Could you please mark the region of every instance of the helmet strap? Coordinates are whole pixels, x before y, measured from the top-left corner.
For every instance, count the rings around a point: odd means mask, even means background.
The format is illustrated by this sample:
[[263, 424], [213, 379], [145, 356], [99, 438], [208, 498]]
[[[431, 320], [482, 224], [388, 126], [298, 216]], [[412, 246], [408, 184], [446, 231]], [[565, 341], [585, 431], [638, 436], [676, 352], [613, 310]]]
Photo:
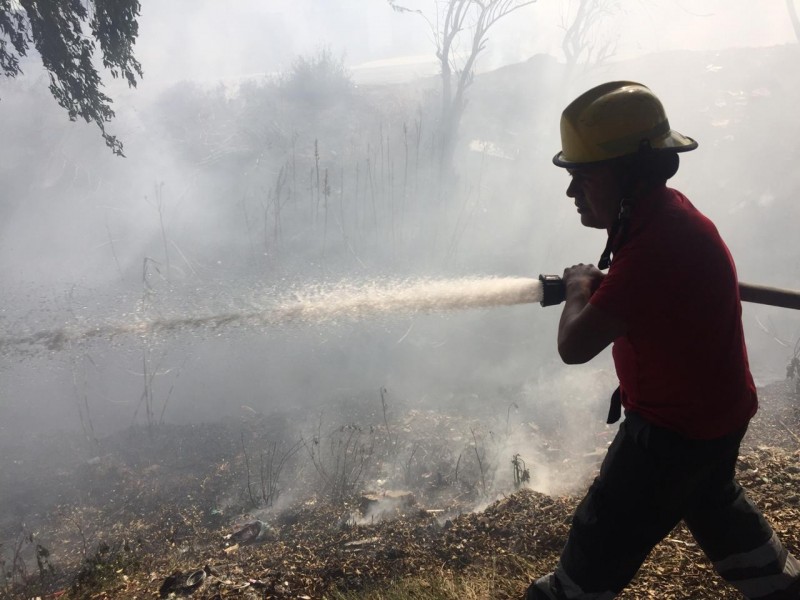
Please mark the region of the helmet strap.
[[598, 263], [599, 270], [606, 270], [611, 266], [612, 258], [612, 252], [616, 252], [624, 243], [626, 240], [629, 222], [633, 204], [631, 198], [626, 196], [621, 199], [619, 213], [609, 233], [606, 244]]
[[637, 153], [632, 156], [632, 161], [620, 175], [620, 185], [622, 193], [618, 216], [609, 233], [607, 241], [598, 263], [598, 268], [604, 270], [610, 267], [612, 260], [612, 253], [616, 252], [626, 242], [628, 227], [636, 193], [636, 187], [647, 159], [653, 151], [649, 140], [645, 139], [640, 142]]

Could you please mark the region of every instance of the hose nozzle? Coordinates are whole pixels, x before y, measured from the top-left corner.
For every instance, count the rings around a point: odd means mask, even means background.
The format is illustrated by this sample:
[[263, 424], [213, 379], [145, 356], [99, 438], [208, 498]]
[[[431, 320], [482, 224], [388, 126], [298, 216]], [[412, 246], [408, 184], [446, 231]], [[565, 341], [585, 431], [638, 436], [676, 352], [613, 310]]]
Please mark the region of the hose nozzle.
[[562, 303], [565, 299], [565, 287], [561, 277], [554, 275], [543, 275], [539, 274], [539, 280], [542, 284], [542, 295], [541, 306], [550, 306]]

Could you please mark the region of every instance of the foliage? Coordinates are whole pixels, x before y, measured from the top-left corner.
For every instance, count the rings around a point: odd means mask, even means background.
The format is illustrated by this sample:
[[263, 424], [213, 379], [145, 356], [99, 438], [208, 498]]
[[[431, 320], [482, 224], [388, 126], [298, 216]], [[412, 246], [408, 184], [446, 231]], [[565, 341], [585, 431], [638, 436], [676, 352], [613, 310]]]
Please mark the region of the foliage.
[[124, 540], [110, 545], [104, 542], [99, 543], [93, 555], [86, 557], [71, 586], [71, 590], [77, 597], [89, 597], [96, 591], [106, 589], [121, 579], [124, 570], [134, 570], [139, 564], [133, 549], [128, 541]]
[[312, 440], [303, 442], [319, 477], [321, 486], [320, 494], [328, 499], [335, 505], [342, 504], [358, 491], [366, 477], [374, 451], [374, 440], [372, 435], [355, 423], [344, 425], [324, 436], [318, 431]]
[[[56, 571], [52, 562], [50, 550], [37, 540], [37, 536], [34, 532], [26, 531], [23, 524], [23, 531], [11, 549], [10, 561], [5, 558], [3, 544], [0, 544], [0, 596], [5, 597], [29, 597], [37, 595], [52, 585], [55, 579]], [[35, 559], [38, 575], [29, 570], [24, 555], [32, 553]]]
[[291, 100], [303, 103], [312, 108], [325, 108], [347, 97], [353, 88], [353, 83], [349, 72], [345, 66], [343, 57], [338, 58], [333, 55], [329, 47], [322, 47], [313, 56], [298, 56], [294, 61], [289, 72], [281, 76], [279, 80], [279, 86], [284, 95]]
[[102, 80], [94, 64], [96, 47], [99, 46], [103, 65], [114, 78], [124, 78], [132, 88], [143, 75], [141, 66], [134, 56], [133, 49], [138, 33], [138, 17], [140, 10], [139, 0], [64, 0], [58, 3], [47, 0], [0, 0], [0, 67], [5, 77], [15, 77], [23, 72], [19, 58], [27, 56], [32, 43], [49, 75], [51, 93], [61, 107], [67, 110], [70, 120], [75, 121], [79, 117], [98, 126], [107, 145], [116, 155], [123, 155], [123, 145], [116, 137], [106, 132], [104, 125], [114, 117], [111, 98], [101, 91]]
[[515, 488], [519, 488], [530, 481], [530, 472], [524, 460], [518, 453], [513, 455], [512, 459], [513, 473], [513, 477]]
[[290, 459], [295, 455], [302, 445], [302, 440], [290, 444], [272, 439], [264, 442], [264, 448], [260, 449], [260, 459], [258, 467], [259, 481], [257, 486], [251, 471], [251, 460], [246, 448], [244, 432], [241, 433], [241, 441], [246, 477], [246, 498], [249, 508], [272, 507], [283, 491], [282, 474]]

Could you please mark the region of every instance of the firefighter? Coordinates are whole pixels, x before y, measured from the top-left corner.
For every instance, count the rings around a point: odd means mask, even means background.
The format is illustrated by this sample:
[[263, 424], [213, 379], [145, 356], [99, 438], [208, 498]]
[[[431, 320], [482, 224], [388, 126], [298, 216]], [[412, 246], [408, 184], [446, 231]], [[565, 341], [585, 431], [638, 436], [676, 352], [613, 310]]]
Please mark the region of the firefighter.
[[607, 243], [597, 266], [580, 264], [564, 270], [565, 302], [558, 329], [558, 351], [566, 364], [585, 363], [613, 343], [612, 353], [619, 381], [609, 412], [610, 424], [626, 414], [595, 479], [576, 510], [568, 539], [554, 571], [532, 583], [526, 593], [527, 600], [605, 600], [615, 597], [629, 583], [653, 547], [683, 520], [719, 574], [748, 598], [764, 600], [800, 599], [800, 564], [786, 549], [734, 478], [740, 443], [757, 408], [757, 393], [749, 368], [743, 333], [737, 275], [732, 258], [714, 225], [681, 193], [665, 184], [678, 170], [680, 153], [696, 149], [696, 141], [671, 129], [662, 104], [648, 88], [638, 83], [620, 81], [603, 84], [582, 94], [564, 110], [561, 120], [561, 148], [552, 161], [572, 176], [566, 194], [573, 200], [583, 226], [607, 230]]

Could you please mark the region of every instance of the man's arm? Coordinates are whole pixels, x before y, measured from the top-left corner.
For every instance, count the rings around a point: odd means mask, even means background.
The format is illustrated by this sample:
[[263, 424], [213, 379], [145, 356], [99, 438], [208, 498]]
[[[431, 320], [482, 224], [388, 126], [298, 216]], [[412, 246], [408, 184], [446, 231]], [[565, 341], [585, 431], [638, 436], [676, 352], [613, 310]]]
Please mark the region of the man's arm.
[[599, 285], [605, 275], [594, 266], [581, 264], [565, 270], [563, 278], [565, 286], [565, 304], [560, 320], [558, 334], [558, 351], [563, 361], [568, 364], [580, 364], [588, 362], [603, 350], [615, 339], [626, 333], [627, 327], [625, 322], [591, 305], [589, 299]]

